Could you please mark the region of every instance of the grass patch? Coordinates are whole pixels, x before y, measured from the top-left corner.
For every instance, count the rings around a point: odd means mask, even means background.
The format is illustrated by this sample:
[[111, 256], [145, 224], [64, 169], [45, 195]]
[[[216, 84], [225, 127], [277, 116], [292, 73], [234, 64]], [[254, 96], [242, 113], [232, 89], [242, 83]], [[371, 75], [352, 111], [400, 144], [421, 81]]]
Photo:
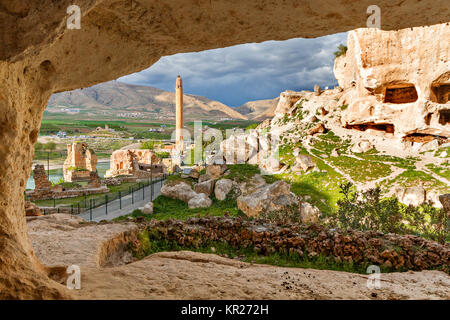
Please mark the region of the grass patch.
[[351, 178], [357, 181], [364, 182], [375, 180], [379, 178], [385, 177], [391, 173], [391, 169], [389, 165], [379, 162], [373, 162], [365, 160], [360, 160], [352, 157], [342, 156], [329, 158], [329, 161], [346, 173], [351, 176]]

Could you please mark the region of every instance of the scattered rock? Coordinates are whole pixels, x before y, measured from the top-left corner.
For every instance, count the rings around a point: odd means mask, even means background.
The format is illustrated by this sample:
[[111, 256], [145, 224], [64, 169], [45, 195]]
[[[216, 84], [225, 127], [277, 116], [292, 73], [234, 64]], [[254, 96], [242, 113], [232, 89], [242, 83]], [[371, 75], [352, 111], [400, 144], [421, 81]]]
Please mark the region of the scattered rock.
[[189, 174], [189, 177], [194, 179], [198, 179], [200, 176], [200, 174], [198, 170], [196, 169], [192, 169]]
[[207, 180], [211, 179], [218, 180], [216, 179], [220, 178], [227, 169], [227, 165], [223, 164], [215, 164], [207, 166], [206, 171], [206, 175], [210, 178]]
[[256, 217], [265, 212], [284, 210], [296, 204], [298, 199], [290, 192], [290, 185], [283, 181], [278, 181], [274, 183], [258, 189], [254, 192], [247, 195], [242, 195], [237, 198], [237, 207], [250, 217]]
[[340, 155], [337, 149], [335, 148], [334, 148], [331, 153], [331, 157], [338, 157]]
[[407, 188], [397, 187], [394, 190], [394, 194], [398, 199], [400, 202], [406, 205], [418, 206], [422, 204], [426, 201], [426, 190], [421, 186], [417, 186], [415, 187], [411, 187]]
[[358, 142], [352, 147], [351, 152], [356, 153], [364, 153], [368, 151], [373, 147], [370, 141], [366, 140], [362, 140]]
[[211, 195], [214, 189], [214, 181], [213, 179], [202, 182], [200, 182], [194, 185], [194, 191], [198, 193], [203, 193], [209, 196]]
[[215, 191], [215, 196], [218, 200], [222, 201], [226, 199], [227, 195], [229, 194], [232, 189], [234, 184], [232, 180], [228, 179], [221, 179], [216, 182], [214, 193]]
[[318, 123], [316, 126], [308, 130], [307, 133], [309, 135], [313, 135], [318, 133], [322, 133], [326, 132], [326, 129], [323, 123]]
[[29, 201], [25, 201], [25, 215], [28, 216], [42, 216], [42, 214], [40, 208], [35, 204]]
[[241, 183], [239, 186], [240, 192], [242, 195], [246, 195], [255, 191], [261, 187], [266, 185], [266, 182], [262, 176], [258, 174], [255, 174], [249, 181]]
[[[302, 170], [306, 172], [307, 171], [315, 167], [315, 163], [313, 161], [311, 156], [307, 155], [300, 155], [296, 156], [296, 169], [300, 168]], [[298, 170], [294, 170], [292, 171], [296, 171]]]
[[153, 202], [150, 202], [146, 204], [141, 211], [145, 214], [153, 214], [154, 210]]
[[161, 194], [165, 196], [173, 199], [177, 199], [187, 203], [194, 197], [198, 194], [196, 192], [192, 190], [191, 186], [189, 185], [185, 182], [182, 181], [176, 184], [164, 184], [162, 188], [161, 189]]
[[299, 212], [303, 223], [316, 223], [320, 220], [319, 219], [320, 212], [318, 208], [306, 202], [301, 202], [299, 206]]

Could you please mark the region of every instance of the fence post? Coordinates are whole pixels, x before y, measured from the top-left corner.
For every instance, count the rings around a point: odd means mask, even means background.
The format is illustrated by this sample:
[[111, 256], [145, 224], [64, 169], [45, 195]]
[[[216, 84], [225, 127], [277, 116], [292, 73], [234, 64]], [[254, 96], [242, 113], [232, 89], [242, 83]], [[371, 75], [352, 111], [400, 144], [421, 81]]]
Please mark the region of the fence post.
[[93, 202], [91, 198], [90, 200], [90, 221], [92, 221], [92, 202]]
[[122, 204], [121, 195], [121, 191], [118, 192], [119, 196], [119, 199], [120, 209], [122, 209]]
[[133, 205], [134, 203], [134, 189], [135, 188], [131, 187], [132, 202]]
[[71, 206], [71, 215], [73, 215], [73, 203]]
[[143, 182], [142, 187], [143, 201], [145, 198], [145, 182], [144, 184]]
[[56, 206], [56, 200], [57, 199], [53, 198], [54, 209]]
[[80, 214], [80, 203], [79, 202], [77, 203], [78, 209], [78, 214]]
[[106, 216], [108, 213], [108, 195], [105, 195], [105, 204]]

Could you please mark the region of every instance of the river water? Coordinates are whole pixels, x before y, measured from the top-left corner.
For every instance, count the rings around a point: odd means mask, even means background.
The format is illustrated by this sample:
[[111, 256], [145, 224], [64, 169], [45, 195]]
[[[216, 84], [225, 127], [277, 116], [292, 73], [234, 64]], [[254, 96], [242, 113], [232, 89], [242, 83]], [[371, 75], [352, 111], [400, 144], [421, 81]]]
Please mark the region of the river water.
[[[105, 172], [109, 169], [110, 165], [109, 161], [105, 162], [101, 162], [97, 163], [97, 170], [100, 177], [104, 177]], [[64, 169], [60, 168], [59, 169], [51, 170], [52, 173], [50, 174], [49, 179], [52, 182], [56, 182], [61, 178], [63, 177], [63, 170]], [[35, 185], [35, 183], [33, 177], [30, 177], [27, 183], [26, 189], [34, 189]]]

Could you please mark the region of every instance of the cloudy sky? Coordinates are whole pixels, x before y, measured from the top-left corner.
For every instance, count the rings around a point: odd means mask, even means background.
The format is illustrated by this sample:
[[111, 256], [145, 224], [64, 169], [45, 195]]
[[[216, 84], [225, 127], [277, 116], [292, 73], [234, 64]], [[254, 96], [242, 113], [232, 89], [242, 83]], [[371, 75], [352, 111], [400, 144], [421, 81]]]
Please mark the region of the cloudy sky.
[[170, 91], [174, 91], [176, 75], [180, 74], [183, 79], [184, 93], [204, 96], [231, 106], [238, 106], [248, 101], [255, 100], [276, 98], [283, 90], [312, 90], [315, 83], [323, 87], [328, 86], [334, 86], [337, 82], [334, 77], [333, 72], [334, 52], [339, 44], [346, 43], [346, 32], [314, 39], [292, 39], [285, 41], [269, 41], [257, 44], [253, 43], [195, 53], [178, 54], [164, 57], [148, 69], [117, 79], [126, 83], [151, 86]]

